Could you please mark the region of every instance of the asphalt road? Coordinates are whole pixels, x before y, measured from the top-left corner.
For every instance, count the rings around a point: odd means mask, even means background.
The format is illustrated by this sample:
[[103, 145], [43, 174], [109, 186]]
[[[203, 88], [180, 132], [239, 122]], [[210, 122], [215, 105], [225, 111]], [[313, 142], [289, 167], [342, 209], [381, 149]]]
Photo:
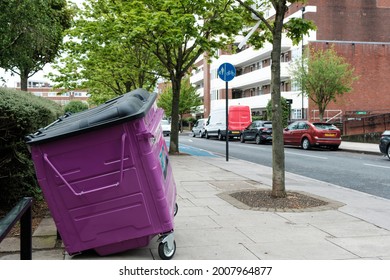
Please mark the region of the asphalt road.
[[[390, 162], [383, 156], [362, 154], [342, 151], [332, 151], [319, 149], [315, 149], [307, 151], [294, 147], [285, 147], [285, 167], [286, 171], [322, 181], [327, 182], [385, 198], [390, 199]], [[267, 166], [272, 166], [272, 144], [258, 145], [253, 142], [240, 143], [237, 139], [229, 142], [229, 158], [236, 158]], [[226, 158], [226, 142], [212, 139], [198, 138], [194, 138], [185, 133], [180, 136], [180, 150], [192, 154], [204, 156], [218, 155]]]

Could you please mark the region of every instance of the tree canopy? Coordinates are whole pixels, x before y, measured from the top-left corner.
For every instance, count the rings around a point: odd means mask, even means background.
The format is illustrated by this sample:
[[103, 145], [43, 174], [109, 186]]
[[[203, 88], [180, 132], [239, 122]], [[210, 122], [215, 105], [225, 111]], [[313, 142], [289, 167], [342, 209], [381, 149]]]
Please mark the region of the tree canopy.
[[21, 90], [27, 90], [27, 79], [44, 67], [48, 63], [53, 62], [55, 58], [58, 54], [63, 40], [63, 31], [70, 27], [72, 12], [68, 7], [66, 0], [28, 1], [7, 0], [0, 2], [0, 67], [17, 74], [21, 76]]
[[[172, 123], [178, 123], [181, 86], [181, 81], [199, 57], [204, 53], [213, 53], [218, 49], [223, 49], [231, 45], [233, 36], [237, 34], [242, 26], [241, 8], [234, 4], [234, 0], [163, 0], [159, 1], [145, 0], [126, 2], [123, 6], [128, 11], [122, 25], [123, 29], [134, 38], [142, 42], [159, 60], [161, 64], [166, 70], [168, 78], [172, 85]], [[179, 153], [178, 136], [178, 127], [173, 126], [170, 138], [169, 153]]]
[[[181, 80], [189, 71], [199, 57], [205, 52], [213, 53], [218, 49], [222, 49], [231, 45], [232, 37], [238, 33], [242, 26], [241, 8], [233, 4], [235, 0], [138, 0], [134, 1], [86, 0], [84, 7], [79, 13], [74, 27], [69, 34], [73, 39], [67, 46], [69, 56], [66, 61], [61, 62], [60, 76], [56, 81], [66, 87], [88, 87], [92, 98], [101, 102], [109, 94], [120, 94], [127, 85], [134, 85], [144, 87], [157, 82], [152, 78], [164, 77], [171, 82], [173, 95], [171, 108], [172, 122], [178, 122]], [[170, 153], [179, 153], [178, 129], [173, 126], [170, 142]], [[146, 63], [142, 60], [143, 64], [137, 64], [137, 52], [150, 60]], [[144, 79], [140, 76], [142, 72], [152, 75]]]
[[84, 88], [89, 90], [90, 102], [94, 104], [100, 104], [114, 97], [138, 88], [143, 88], [152, 91], [156, 85], [158, 77], [164, 72], [157, 60], [147, 48], [139, 42], [130, 38], [128, 33], [123, 31], [121, 27], [122, 22], [126, 16], [126, 11], [122, 9], [122, 0], [115, 4], [106, 0], [92, 1], [86, 0], [83, 8], [77, 10], [77, 16], [72, 27], [67, 34], [69, 40], [65, 43], [64, 54], [55, 67], [59, 73], [51, 75], [57, 86], [68, 89]]
[[[193, 113], [197, 111], [199, 106], [203, 104], [201, 98], [194, 87], [190, 83], [188, 76], [182, 82], [180, 95], [179, 108], [179, 113], [181, 121], [184, 115], [189, 113]], [[157, 105], [164, 110], [167, 117], [171, 117], [171, 111], [172, 101], [173, 95], [171, 86], [168, 86], [158, 98]]]
[[332, 45], [332, 47], [328, 49], [312, 49], [306, 52], [306, 56], [303, 61], [299, 60], [292, 64], [291, 69], [291, 73], [293, 78], [298, 84], [302, 86], [303, 91], [316, 105], [318, 107], [320, 120], [323, 121], [324, 114], [328, 104], [332, 101], [336, 102], [337, 98], [345, 93], [350, 92], [352, 88], [352, 84], [358, 77], [354, 75], [354, 69], [345, 60], [342, 56], [339, 56]]

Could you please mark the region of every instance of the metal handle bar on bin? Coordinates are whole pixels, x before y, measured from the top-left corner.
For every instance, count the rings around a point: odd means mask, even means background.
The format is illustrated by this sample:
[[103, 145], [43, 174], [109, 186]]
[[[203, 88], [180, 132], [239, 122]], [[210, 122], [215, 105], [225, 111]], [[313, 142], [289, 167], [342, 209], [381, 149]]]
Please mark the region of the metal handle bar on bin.
[[57, 169], [51, 162], [48, 157], [46, 153], [43, 155], [44, 159], [64, 183], [72, 192], [74, 195], [78, 196], [106, 189], [119, 186], [122, 182], [123, 178], [124, 160], [124, 154], [125, 146], [126, 134], [124, 133], [121, 138], [122, 142], [121, 149], [121, 165], [119, 182], [115, 184], [110, 185], [95, 189], [87, 191], [76, 192], [74, 189], [61, 174]]

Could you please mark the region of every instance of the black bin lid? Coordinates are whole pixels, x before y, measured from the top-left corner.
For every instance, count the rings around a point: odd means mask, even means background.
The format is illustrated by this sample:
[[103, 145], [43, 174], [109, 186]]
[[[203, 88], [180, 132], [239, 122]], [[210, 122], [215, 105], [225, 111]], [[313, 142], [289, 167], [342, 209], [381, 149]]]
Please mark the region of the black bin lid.
[[99, 129], [109, 125], [125, 122], [141, 118], [146, 115], [156, 99], [157, 95], [156, 93], [150, 93], [143, 89], [137, 89], [135, 90], [110, 100], [94, 108], [75, 114], [66, 114], [51, 124], [44, 128], [39, 129], [36, 133], [26, 136], [26, 143], [30, 145], [36, 144], [40, 144], [44, 142], [48, 142], [78, 134], [95, 129]]

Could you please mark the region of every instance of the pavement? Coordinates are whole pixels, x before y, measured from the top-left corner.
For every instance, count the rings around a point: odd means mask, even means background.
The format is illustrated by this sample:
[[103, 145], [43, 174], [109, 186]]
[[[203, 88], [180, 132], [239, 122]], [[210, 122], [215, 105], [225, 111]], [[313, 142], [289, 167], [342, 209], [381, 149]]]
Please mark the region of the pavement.
[[[199, 156], [183, 155], [170, 157], [178, 193], [177, 200], [179, 208], [175, 221], [175, 238], [177, 249], [173, 260], [364, 260], [390, 260], [390, 200], [286, 172], [286, 190], [298, 192], [323, 199], [329, 203], [325, 206], [307, 209], [253, 209], [232, 198], [229, 194], [237, 191], [257, 189], [271, 189], [272, 181], [272, 168], [236, 159], [227, 159], [217, 156], [209, 156], [205, 155]], [[61, 242], [56, 240], [56, 228], [52, 218], [44, 218], [33, 234], [33, 260], [44, 260], [159, 260], [157, 237], [153, 238], [147, 246], [117, 254], [102, 257], [91, 251], [71, 256], [67, 254]], [[0, 245], [0, 260], [19, 260], [19, 237], [7, 237]], [[345, 151], [376, 154], [380, 156], [378, 145], [348, 142], [343, 142], [340, 149]]]

